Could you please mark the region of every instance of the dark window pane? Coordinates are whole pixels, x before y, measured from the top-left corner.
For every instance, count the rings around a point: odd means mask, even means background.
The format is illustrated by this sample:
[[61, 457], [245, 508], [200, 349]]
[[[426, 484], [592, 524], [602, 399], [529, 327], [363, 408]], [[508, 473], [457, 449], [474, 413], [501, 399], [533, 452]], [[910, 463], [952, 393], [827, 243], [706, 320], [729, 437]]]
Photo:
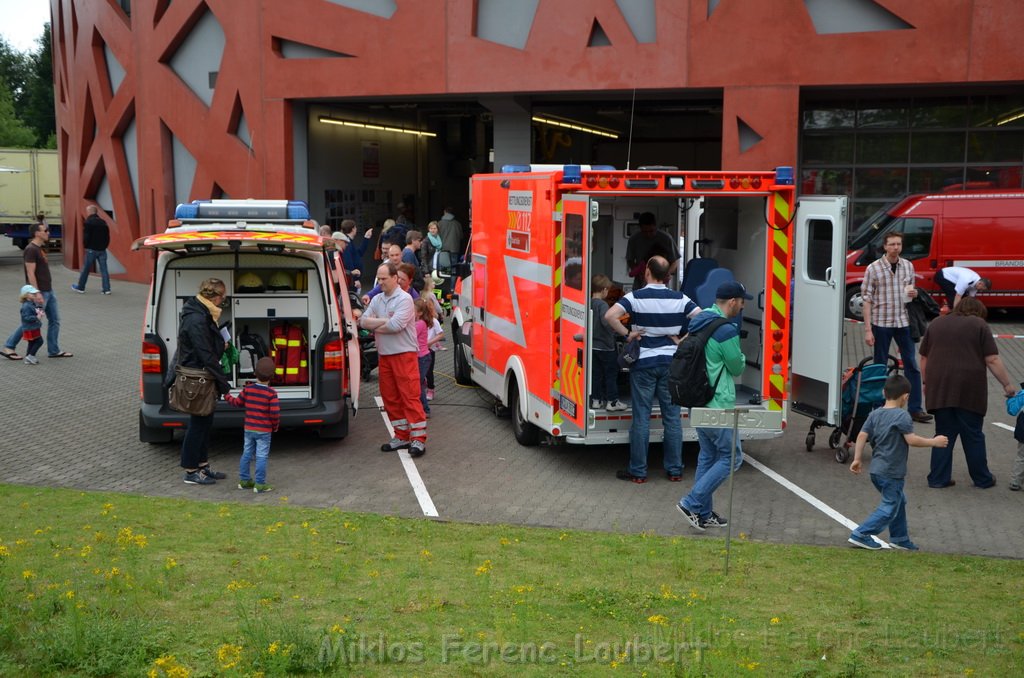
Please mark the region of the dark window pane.
[[939, 192], [949, 187], [956, 186], [963, 183], [963, 171], [962, 167], [923, 168], [914, 168], [910, 169], [909, 191], [926, 193]]
[[964, 132], [914, 132], [911, 137], [911, 149], [910, 162], [915, 163], [962, 163], [964, 159], [965, 136]]
[[1024, 96], [1015, 95], [1013, 96], [1000, 96], [978, 97], [972, 98], [970, 113], [970, 123], [972, 127], [1024, 127]]
[[1019, 162], [1024, 161], [1024, 131], [987, 131], [969, 132], [968, 137], [968, 145], [967, 162]]
[[889, 201], [867, 200], [861, 200], [853, 203], [851, 210], [851, 219], [850, 223], [855, 224], [860, 224], [862, 223], [881, 208], [889, 204]]
[[825, 282], [827, 269], [832, 265], [833, 224], [829, 221], [821, 219], [813, 219], [808, 222], [806, 261], [804, 269], [808, 279]]
[[837, 195], [849, 195], [853, 191], [852, 173], [851, 169], [810, 169], [801, 171], [801, 193], [806, 194]]
[[919, 218], [908, 218], [903, 220], [903, 224], [898, 224], [894, 229], [902, 231], [904, 235], [902, 256], [909, 260], [921, 259], [929, 255], [933, 229], [933, 219]]
[[1022, 188], [1022, 175], [1024, 175], [1024, 166], [1019, 165], [1010, 167], [968, 167], [966, 171], [967, 188], [976, 188], [980, 189], [993, 188]]
[[968, 116], [968, 100], [962, 96], [952, 98], [915, 99], [910, 117], [910, 123], [912, 127], [948, 128], [961, 128], [967, 126]]
[[893, 200], [907, 192], [907, 168], [863, 168], [855, 170], [855, 189], [854, 194], [855, 198], [880, 198]]
[[857, 116], [857, 128], [881, 128], [906, 127], [908, 123], [908, 104], [903, 101], [881, 101], [879, 102], [862, 102], [859, 108]]
[[823, 135], [816, 134], [804, 136], [803, 157], [804, 164], [822, 164], [853, 163], [854, 138], [852, 134], [846, 133]]
[[807, 109], [803, 113], [803, 129], [830, 129], [853, 128], [856, 114], [852, 108], [839, 108], [818, 107]]
[[858, 134], [857, 143], [856, 162], [861, 163], [907, 163], [908, 135], [904, 133], [880, 133], [878, 134]]

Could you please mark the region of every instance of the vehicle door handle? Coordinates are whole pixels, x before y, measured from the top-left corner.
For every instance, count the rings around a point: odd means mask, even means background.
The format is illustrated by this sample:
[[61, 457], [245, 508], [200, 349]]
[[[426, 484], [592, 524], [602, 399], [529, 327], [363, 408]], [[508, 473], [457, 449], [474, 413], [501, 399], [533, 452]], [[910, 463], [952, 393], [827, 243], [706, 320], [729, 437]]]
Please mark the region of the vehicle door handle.
[[830, 287], [835, 288], [836, 284], [833, 278], [833, 267], [828, 267], [825, 271], [825, 281]]
[[573, 335], [573, 337], [574, 341], [578, 342], [582, 342], [584, 337], [581, 333], [578, 333]]

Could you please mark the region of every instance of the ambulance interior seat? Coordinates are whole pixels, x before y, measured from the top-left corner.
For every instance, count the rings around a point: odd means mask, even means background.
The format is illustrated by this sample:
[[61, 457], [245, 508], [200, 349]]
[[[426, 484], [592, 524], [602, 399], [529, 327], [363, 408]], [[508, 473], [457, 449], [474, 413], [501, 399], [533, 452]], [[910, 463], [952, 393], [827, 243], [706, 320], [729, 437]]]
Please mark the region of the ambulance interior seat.
[[[709, 309], [715, 304], [717, 288], [725, 282], [735, 281], [735, 277], [730, 269], [720, 267], [712, 269], [708, 272], [703, 283], [697, 288], [695, 297], [690, 297], [703, 309]], [[747, 331], [742, 328], [742, 313], [729, 321], [736, 325], [741, 337], [747, 337]]]
[[709, 272], [720, 267], [717, 260], [711, 257], [703, 257], [701, 258], [692, 258], [684, 265], [683, 280], [683, 292], [686, 296], [695, 301], [698, 287], [703, 284]]

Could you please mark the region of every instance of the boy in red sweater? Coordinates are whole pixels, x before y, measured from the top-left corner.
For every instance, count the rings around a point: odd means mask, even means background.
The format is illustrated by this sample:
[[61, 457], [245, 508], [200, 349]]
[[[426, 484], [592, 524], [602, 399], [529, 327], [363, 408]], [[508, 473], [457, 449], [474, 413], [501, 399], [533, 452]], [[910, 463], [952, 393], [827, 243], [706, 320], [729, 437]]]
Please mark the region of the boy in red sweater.
[[[270, 492], [274, 489], [266, 483], [266, 468], [270, 450], [271, 434], [278, 430], [280, 409], [276, 390], [268, 385], [275, 372], [275, 363], [271, 357], [263, 357], [258, 360], [255, 367], [255, 375], [258, 382], [246, 384], [239, 396], [225, 395], [225, 399], [230, 405], [245, 409], [244, 433], [244, 445], [239, 470], [239, 489], [251, 489], [256, 493]], [[250, 468], [255, 456], [255, 481], [250, 474]]]

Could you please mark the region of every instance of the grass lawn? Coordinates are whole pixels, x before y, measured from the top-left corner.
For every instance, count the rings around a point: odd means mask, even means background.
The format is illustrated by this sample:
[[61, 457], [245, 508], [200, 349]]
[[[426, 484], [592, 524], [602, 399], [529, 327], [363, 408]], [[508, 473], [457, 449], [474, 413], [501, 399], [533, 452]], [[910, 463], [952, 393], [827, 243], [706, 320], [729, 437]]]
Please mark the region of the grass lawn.
[[1024, 569], [1022, 562], [918, 553], [761, 544], [734, 537], [729, 576], [723, 574], [724, 540], [456, 524], [294, 507], [281, 495], [275, 507], [230, 502], [221, 504], [0, 484], [0, 675], [236, 676], [317, 673], [344, 675], [585, 675], [1016, 676], [1024, 662]]

